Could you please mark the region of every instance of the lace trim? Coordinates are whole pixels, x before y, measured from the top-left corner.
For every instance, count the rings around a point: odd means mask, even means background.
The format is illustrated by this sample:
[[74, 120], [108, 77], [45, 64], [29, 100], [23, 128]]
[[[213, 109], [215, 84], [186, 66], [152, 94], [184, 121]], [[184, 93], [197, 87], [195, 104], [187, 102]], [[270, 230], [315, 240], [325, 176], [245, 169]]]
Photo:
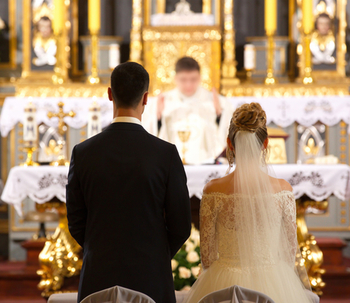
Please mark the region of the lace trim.
[[[246, 194], [242, 194], [238, 193], [227, 194], [219, 192], [212, 192], [210, 193], [204, 193], [203, 196], [220, 196], [230, 198], [237, 196], [238, 197], [246, 196]], [[294, 193], [290, 191], [286, 190], [282, 190], [282, 191], [275, 193], [274, 193], [270, 195], [277, 196], [289, 196], [294, 198]]]

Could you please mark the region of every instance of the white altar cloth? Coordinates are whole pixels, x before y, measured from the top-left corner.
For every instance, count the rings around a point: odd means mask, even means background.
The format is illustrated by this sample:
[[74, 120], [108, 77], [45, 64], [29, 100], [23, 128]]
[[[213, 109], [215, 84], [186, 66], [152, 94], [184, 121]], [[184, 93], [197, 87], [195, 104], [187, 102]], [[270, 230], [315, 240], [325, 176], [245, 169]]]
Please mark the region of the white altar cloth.
[[[296, 122], [307, 127], [312, 125], [319, 121], [328, 126], [332, 126], [342, 121], [350, 125], [350, 96], [311, 96], [309, 97], [232, 97], [228, 98], [235, 108], [245, 103], [257, 102], [261, 104], [267, 115], [267, 124], [273, 122], [279, 126], [286, 127]], [[68, 111], [72, 110], [76, 112], [76, 116], [72, 118], [66, 117], [65, 121], [70, 127], [78, 129], [86, 125], [88, 121], [88, 110], [93, 101], [93, 98], [75, 98], [71, 97], [67, 98], [13, 97], [6, 97], [1, 113], [0, 126], [1, 135], [5, 138], [18, 122], [23, 123], [24, 114], [22, 114], [26, 105], [31, 101], [37, 106], [37, 124], [43, 123], [49, 126], [57, 127], [57, 118], [51, 119], [47, 119], [47, 112], [51, 110], [56, 112], [58, 108], [57, 103], [62, 100], [65, 103], [64, 110]], [[142, 123], [147, 131], [154, 135], [157, 135], [157, 118], [156, 114], [157, 108], [157, 97], [150, 97], [144, 114], [142, 119]], [[101, 115], [102, 127], [106, 127], [111, 123], [113, 114], [113, 108], [112, 103], [106, 98], [95, 98], [96, 102], [101, 106]]]
[[[40, 167], [15, 167], [11, 169], [4, 189], [1, 198], [5, 202], [13, 205], [20, 216], [22, 216], [22, 210], [21, 203], [27, 197], [38, 203], [44, 203], [56, 196], [64, 203], [66, 199], [65, 192], [65, 186], [67, 182], [68, 167], [38, 166]], [[315, 200], [323, 200], [334, 194], [339, 199], [344, 200], [349, 198], [349, 186], [350, 166], [341, 164], [335, 165], [306, 165], [289, 164], [285, 165], [271, 165], [277, 177], [287, 180], [293, 187], [294, 193], [296, 198], [300, 198], [304, 194]], [[206, 183], [212, 179], [224, 176], [227, 169], [227, 165], [203, 165], [201, 166], [185, 166], [190, 197], [196, 196], [201, 199], [203, 189]]]

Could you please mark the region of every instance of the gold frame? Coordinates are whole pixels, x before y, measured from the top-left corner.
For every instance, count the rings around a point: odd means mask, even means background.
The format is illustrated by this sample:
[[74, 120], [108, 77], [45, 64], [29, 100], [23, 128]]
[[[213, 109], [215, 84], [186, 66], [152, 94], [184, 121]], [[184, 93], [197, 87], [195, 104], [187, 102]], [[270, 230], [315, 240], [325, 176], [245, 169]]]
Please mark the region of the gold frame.
[[[347, 52], [346, 39], [346, 31], [347, 27], [346, 12], [347, 0], [336, 0], [336, 13], [335, 18], [339, 19], [338, 20], [338, 30], [335, 34], [336, 42], [336, 70], [313, 70], [312, 75], [315, 80], [328, 80], [332, 79], [337, 81], [339, 78], [344, 79], [346, 78], [346, 65], [347, 63], [345, 57]], [[304, 51], [299, 57], [297, 53], [295, 57], [299, 59], [299, 78], [302, 78], [304, 74], [305, 63], [303, 57]], [[298, 10], [298, 0], [290, 0], [289, 8], [293, 10], [293, 6], [292, 2], [296, 3], [294, 11]], [[291, 28], [293, 28], [293, 15], [291, 12], [289, 18], [292, 18], [289, 21]], [[303, 45], [303, 36], [301, 34], [299, 44]], [[293, 39], [293, 32], [290, 36], [290, 39]], [[298, 22], [302, 22], [299, 19]], [[293, 59], [292, 55], [291, 59]], [[291, 60], [291, 64], [293, 63]]]
[[17, 4], [15, 0], [8, 0], [9, 16], [9, 62], [4, 63], [0, 63], [0, 68], [9, 69], [16, 69], [17, 49], [17, 38], [16, 17], [16, 10]]

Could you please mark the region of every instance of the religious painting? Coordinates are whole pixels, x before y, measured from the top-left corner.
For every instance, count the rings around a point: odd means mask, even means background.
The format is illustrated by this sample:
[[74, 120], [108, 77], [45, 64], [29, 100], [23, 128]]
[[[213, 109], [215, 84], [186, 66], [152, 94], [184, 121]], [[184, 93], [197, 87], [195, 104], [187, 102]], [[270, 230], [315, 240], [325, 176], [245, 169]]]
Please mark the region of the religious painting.
[[[347, 52], [346, 41], [346, 30], [347, 26], [346, 13], [346, 0], [314, 0], [313, 8], [314, 16], [314, 30], [311, 36], [310, 48], [312, 57], [313, 78], [317, 79], [326, 79], [332, 77], [345, 77], [345, 68], [347, 64], [345, 57]], [[299, 58], [299, 77], [303, 74], [304, 68], [303, 35], [302, 20], [302, 0], [290, 0], [291, 3], [295, 3], [295, 9], [290, 20], [293, 24], [291, 33], [292, 41], [296, 43], [297, 47], [297, 54]], [[294, 5], [290, 4], [292, 9]]]
[[30, 77], [34, 79], [38, 79], [49, 78], [53, 75], [56, 62], [56, 58], [57, 46], [53, 31], [53, 23], [54, 9], [53, 0], [23, 0], [23, 50], [22, 73], [22, 78], [26, 78]]
[[53, 0], [33, 0], [32, 5], [32, 30], [31, 61], [31, 70], [53, 70], [53, 68], [56, 63], [56, 53], [57, 49], [56, 40], [53, 33], [52, 23], [53, 17]]
[[314, 31], [311, 38], [310, 48], [312, 55], [313, 70], [336, 70], [336, 33], [337, 29], [336, 6], [336, 0], [321, 0], [316, 4], [315, 11], [315, 26]]
[[16, 64], [16, 27], [14, 26], [15, 22], [15, 2], [12, 0], [0, 1], [0, 67], [7, 68], [15, 68]]

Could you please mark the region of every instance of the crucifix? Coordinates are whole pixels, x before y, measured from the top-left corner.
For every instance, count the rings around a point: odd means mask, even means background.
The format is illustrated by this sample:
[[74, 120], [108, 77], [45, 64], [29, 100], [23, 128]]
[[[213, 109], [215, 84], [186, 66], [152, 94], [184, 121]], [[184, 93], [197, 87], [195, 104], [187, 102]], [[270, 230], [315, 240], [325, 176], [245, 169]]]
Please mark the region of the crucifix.
[[65, 144], [64, 135], [67, 130], [67, 127], [64, 121], [65, 116], [66, 117], [71, 117], [71, 118], [75, 117], [76, 113], [72, 111], [71, 111], [67, 113], [63, 111], [64, 103], [59, 101], [58, 105], [59, 109], [57, 113], [49, 112], [48, 111], [47, 115], [49, 119], [54, 118], [58, 118], [58, 132], [60, 136], [60, 138], [57, 142], [58, 145], [60, 149], [60, 152], [57, 160], [50, 163], [51, 166], [69, 166], [69, 162], [66, 158], [63, 151], [63, 148]]

